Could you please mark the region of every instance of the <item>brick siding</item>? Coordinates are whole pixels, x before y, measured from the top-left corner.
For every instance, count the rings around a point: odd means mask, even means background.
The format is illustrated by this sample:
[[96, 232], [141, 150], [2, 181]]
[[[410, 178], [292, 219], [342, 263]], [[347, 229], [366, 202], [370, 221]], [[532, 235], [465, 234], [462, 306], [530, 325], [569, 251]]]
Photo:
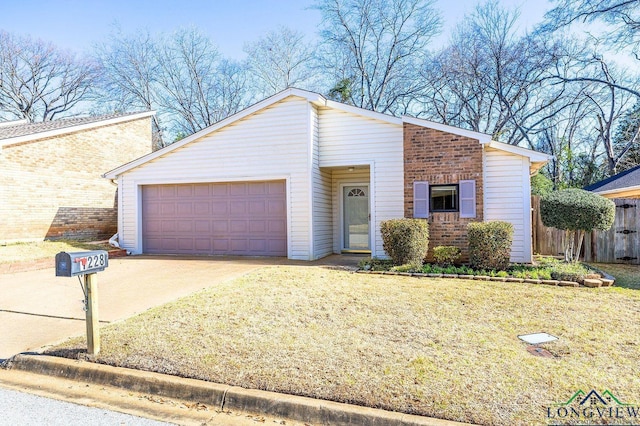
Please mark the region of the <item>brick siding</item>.
[[459, 218], [459, 212], [430, 213], [428, 218], [430, 237], [428, 260], [432, 260], [432, 248], [439, 245], [449, 245], [459, 247], [462, 251], [462, 261], [468, 261], [467, 223], [474, 221], [483, 221], [483, 192], [482, 147], [478, 140], [406, 123], [403, 128], [404, 138], [404, 183], [405, 217], [413, 218], [413, 181], [427, 181], [429, 185], [448, 184], [458, 184], [460, 180], [476, 180], [476, 219]]
[[0, 154], [0, 242], [64, 238], [103, 239], [113, 235], [117, 228], [116, 186], [100, 175], [127, 162], [151, 152], [151, 124], [149, 116], [129, 121], [93, 128], [72, 133], [3, 147]]

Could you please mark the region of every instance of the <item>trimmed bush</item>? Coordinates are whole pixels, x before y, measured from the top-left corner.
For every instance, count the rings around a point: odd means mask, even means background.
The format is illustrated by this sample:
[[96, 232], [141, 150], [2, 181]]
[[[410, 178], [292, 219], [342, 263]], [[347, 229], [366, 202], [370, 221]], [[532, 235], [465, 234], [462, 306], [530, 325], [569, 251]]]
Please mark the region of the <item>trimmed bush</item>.
[[564, 190], [551, 192], [541, 198], [540, 208], [542, 220], [545, 226], [552, 227], [563, 230], [581, 231], [606, 230], [611, 229], [615, 216], [615, 205], [612, 201], [594, 193], [580, 189], [573, 188]]
[[436, 263], [443, 265], [450, 265], [455, 263], [460, 257], [461, 251], [458, 247], [452, 246], [438, 246], [433, 249], [433, 257]]
[[390, 257], [395, 265], [402, 265], [409, 264], [421, 267], [426, 256], [429, 242], [428, 224], [425, 220], [417, 219], [393, 219], [381, 222], [381, 231], [383, 242], [383, 248]]
[[540, 203], [540, 210], [542, 222], [546, 226], [566, 231], [565, 248], [565, 261], [578, 261], [585, 233], [595, 230], [609, 230], [613, 224], [615, 217], [615, 203], [597, 194], [580, 189], [573, 188], [564, 190], [552, 192], [542, 197]]
[[514, 230], [512, 223], [501, 221], [493, 221], [491, 222], [475, 222], [469, 223], [467, 228], [469, 245], [469, 255], [471, 267], [475, 269], [496, 270], [504, 270], [508, 268], [510, 263], [510, 255]]

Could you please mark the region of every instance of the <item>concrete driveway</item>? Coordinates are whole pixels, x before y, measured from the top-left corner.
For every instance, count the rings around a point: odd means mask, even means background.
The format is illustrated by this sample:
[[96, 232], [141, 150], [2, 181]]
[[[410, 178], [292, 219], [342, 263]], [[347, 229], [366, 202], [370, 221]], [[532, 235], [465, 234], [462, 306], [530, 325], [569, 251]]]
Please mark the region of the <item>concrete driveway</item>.
[[[202, 258], [137, 256], [110, 259], [108, 268], [98, 274], [99, 318], [102, 324], [127, 318], [151, 308], [240, 276], [266, 265], [292, 263], [282, 258]], [[54, 268], [0, 275], [0, 359], [6, 359], [18, 353], [39, 350], [70, 337], [86, 334], [85, 315], [82, 302], [83, 294], [77, 277], [55, 277]]]

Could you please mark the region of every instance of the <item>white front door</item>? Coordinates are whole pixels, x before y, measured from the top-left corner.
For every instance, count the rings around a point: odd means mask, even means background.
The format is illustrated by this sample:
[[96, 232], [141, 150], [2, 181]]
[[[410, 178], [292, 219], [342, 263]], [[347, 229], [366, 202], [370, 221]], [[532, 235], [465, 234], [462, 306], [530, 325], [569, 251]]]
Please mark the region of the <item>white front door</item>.
[[368, 185], [345, 185], [343, 188], [343, 250], [370, 250], [369, 225], [370, 214], [369, 209], [369, 189]]

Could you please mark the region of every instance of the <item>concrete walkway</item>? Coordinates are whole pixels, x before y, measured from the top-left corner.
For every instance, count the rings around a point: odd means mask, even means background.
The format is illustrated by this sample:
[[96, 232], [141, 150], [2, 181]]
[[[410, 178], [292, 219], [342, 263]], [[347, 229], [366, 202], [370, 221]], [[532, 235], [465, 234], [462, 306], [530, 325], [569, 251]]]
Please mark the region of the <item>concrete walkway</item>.
[[[281, 258], [135, 256], [123, 258], [110, 259], [108, 268], [98, 274], [99, 319], [103, 323], [125, 319], [148, 309], [238, 277], [264, 266], [282, 264], [301, 264]], [[51, 268], [18, 273], [0, 274], [0, 359], [5, 359], [22, 352], [38, 350], [73, 336], [85, 334], [85, 314], [82, 301], [84, 297], [77, 277], [55, 277], [55, 269]], [[334, 255], [324, 260], [307, 264], [354, 264], [354, 260]]]

